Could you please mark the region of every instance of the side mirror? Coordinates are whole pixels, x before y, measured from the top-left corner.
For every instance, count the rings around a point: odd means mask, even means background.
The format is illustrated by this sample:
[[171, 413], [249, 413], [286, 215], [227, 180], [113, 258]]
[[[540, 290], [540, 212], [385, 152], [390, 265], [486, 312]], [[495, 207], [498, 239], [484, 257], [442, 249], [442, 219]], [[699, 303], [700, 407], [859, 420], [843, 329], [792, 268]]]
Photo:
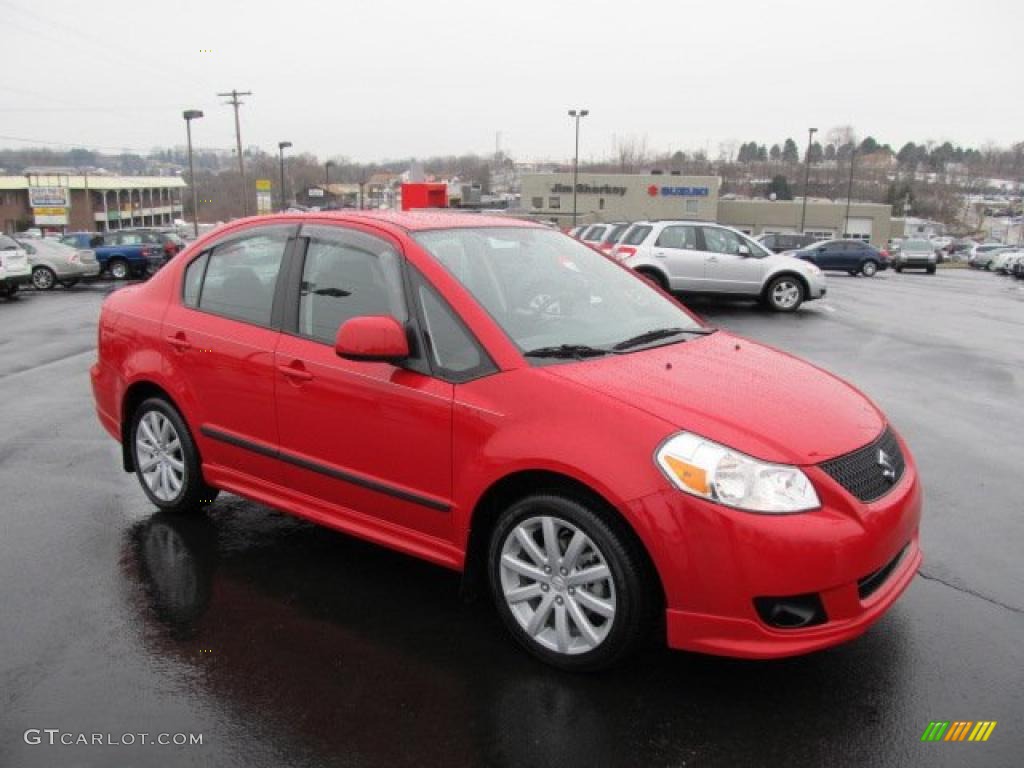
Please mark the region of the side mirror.
[[342, 324], [337, 333], [335, 347], [337, 355], [345, 359], [363, 361], [379, 361], [395, 363], [408, 357], [410, 353], [406, 333], [403, 327], [393, 316], [361, 316], [352, 318]]
[[737, 251], [738, 255], [746, 257], [751, 255], [751, 249], [746, 244], [742, 244], [738, 246]]

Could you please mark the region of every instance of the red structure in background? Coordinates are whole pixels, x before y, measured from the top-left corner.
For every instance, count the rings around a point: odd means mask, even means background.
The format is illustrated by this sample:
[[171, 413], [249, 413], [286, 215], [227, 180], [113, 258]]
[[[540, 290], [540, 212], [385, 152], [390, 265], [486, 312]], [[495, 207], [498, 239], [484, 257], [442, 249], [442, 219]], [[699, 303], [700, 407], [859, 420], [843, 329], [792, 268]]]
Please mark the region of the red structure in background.
[[402, 183], [401, 188], [401, 207], [403, 211], [420, 208], [443, 208], [448, 207], [447, 185], [443, 183], [423, 182], [419, 183]]

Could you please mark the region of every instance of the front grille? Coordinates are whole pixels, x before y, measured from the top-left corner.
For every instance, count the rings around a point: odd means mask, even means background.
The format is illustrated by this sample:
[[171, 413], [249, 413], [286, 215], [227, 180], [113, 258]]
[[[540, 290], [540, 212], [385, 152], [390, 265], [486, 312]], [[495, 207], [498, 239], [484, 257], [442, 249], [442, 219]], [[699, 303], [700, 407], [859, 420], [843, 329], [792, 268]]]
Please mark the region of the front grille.
[[823, 463], [819, 466], [842, 486], [861, 501], [870, 502], [882, 497], [892, 489], [901, 478], [905, 469], [905, 462], [897, 440], [890, 427], [879, 438], [867, 446], [844, 456]]
[[905, 545], [900, 551], [892, 560], [881, 568], [858, 580], [858, 593], [861, 600], [864, 600], [880, 588], [894, 571], [899, 564], [907, 550], [909, 545]]

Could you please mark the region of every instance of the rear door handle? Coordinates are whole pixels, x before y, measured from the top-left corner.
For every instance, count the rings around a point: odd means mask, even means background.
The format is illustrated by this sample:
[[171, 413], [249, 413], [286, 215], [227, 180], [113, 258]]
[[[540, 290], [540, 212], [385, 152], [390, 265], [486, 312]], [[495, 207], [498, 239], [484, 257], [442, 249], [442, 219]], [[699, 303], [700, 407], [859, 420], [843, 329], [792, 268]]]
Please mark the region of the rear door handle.
[[655, 256], [660, 258], [664, 258], [666, 257], [666, 253], [662, 250], [655, 250], [654, 253]]
[[167, 341], [180, 352], [184, 352], [192, 347], [191, 343], [188, 341], [183, 333], [179, 332], [179, 333], [167, 337]]
[[313, 374], [301, 368], [294, 367], [290, 365], [279, 365], [278, 369], [283, 375], [296, 381], [309, 381], [314, 378]]

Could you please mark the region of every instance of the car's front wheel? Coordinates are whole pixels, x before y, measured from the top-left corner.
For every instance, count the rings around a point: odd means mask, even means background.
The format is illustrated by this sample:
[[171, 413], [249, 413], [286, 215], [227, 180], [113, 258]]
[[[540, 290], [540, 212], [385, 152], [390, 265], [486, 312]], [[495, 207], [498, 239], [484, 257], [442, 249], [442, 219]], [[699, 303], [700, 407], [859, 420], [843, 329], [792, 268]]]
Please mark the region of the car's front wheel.
[[768, 306], [777, 311], [786, 312], [795, 311], [802, 303], [804, 299], [804, 287], [798, 278], [788, 275], [782, 275], [772, 280], [766, 288], [765, 297]]
[[145, 400], [134, 412], [130, 437], [133, 462], [137, 476], [144, 491], [151, 502], [162, 509], [172, 512], [190, 512], [212, 501], [218, 492], [206, 485], [202, 477], [198, 452], [186, 424], [175, 408], [162, 398], [155, 397]]
[[630, 654], [647, 632], [655, 593], [636, 545], [587, 506], [571, 498], [554, 495], [536, 495], [517, 501], [501, 516], [493, 532], [489, 549], [489, 568], [491, 588], [500, 616], [515, 639], [535, 656], [556, 667], [573, 670], [595, 669], [609, 666]]
[[873, 277], [877, 273], [878, 267], [877, 263], [873, 261], [869, 260], [864, 263], [861, 268], [861, 272], [863, 276], [868, 277]]

